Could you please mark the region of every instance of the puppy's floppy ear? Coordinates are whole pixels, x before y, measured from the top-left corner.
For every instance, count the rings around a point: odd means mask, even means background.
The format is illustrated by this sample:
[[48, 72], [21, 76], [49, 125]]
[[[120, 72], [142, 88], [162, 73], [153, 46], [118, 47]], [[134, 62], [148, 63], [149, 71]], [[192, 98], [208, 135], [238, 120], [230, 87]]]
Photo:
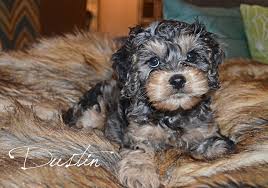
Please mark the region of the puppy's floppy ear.
[[120, 82], [125, 82], [127, 78], [127, 74], [130, 69], [131, 65], [132, 57], [133, 52], [131, 51], [134, 50], [133, 41], [137, 34], [143, 32], [144, 30], [141, 26], [137, 26], [130, 29], [129, 35], [125, 43], [117, 52], [112, 55], [113, 67], [119, 81]]
[[212, 52], [210, 62], [211, 60], [210, 66], [211, 66], [208, 72], [208, 79], [209, 87], [213, 89], [217, 89], [220, 88], [219, 76], [218, 71], [218, 66], [222, 63], [223, 63], [225, 56], [224, 50], [222, 49], [220, 44], [218, 43], [212, 48]]
[[140, 89], [140, 85], [141, 83], [139, 77], [138, 70], [134, 67], [130, 67], [129, 74], [128, 72], [127, 76], [123, 89], [121, 91], [124, 97], [128, 98], [132, 98], [133, 97], [137, 94], [139, 89]]
[[191, 32], [195, 34], [195, 35], [199, 35], [200, 37], [204, 39], [205, 42], [208, 46], [210, 50], [209, 61], [210, 66], [208, 72], [208, 83], [210, 88], [212, 89], [216, 89], [220, 88], [220, 85], [218, 71], [218, 65], [222, 63], [224, 59], [225, 55], [220, 43], [219, 44], [217, 35], [214, 34], [206, 31], [206, 28], [204, 24], [197, 19], [199, 18], [197, 18], [194, 23], [189, 26]]
[[112, 55], [112, 61], [114, 62], [112, 66], [119, 82], [124, 82], [126, 80], [127, 72], [130, 67], [130, 63], [128, 57], [129, 56], [129, 52], [123, 47], [118, 50], [117, 52]]

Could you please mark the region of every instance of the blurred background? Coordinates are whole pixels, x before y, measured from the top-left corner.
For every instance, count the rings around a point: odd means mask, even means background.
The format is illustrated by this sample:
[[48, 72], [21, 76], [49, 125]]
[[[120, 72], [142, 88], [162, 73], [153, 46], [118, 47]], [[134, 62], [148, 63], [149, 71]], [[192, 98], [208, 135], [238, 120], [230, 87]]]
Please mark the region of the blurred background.
[[197, 18], [201, 21], [206, 24], [208, 30], [217, 34], [224, 44], [227, 52], [227, 57], [238, 57], [253, 58], [268, 63], [268, 0], [0, 0], [0, 49], [5, 50], [22, 49], [28, 46], [41, 37], [49, 37], [72, 32], [76, 30], [85, 30], [91, 32], [99, 32], [108, 34], [114, 38], [128, 35], [129, 28], [138, 24], [144, 26], [156, 20], [167, 19], [174, 19], [188, 22], [192, 22]]
[[161, 0], [0, 0], [0, 36], [2, 49], [18, 49], [22, 48], [41, 36], [52, 36], [72, 32], [77, 29], [106, 33], [114, 37], [127, 35], [129, 27], [139, 24], [143, 25], [154, 20], [161, 18], [162, 12], [161, 10], [162, 4]]
[[144, 25], [145, 22], [150, 22], [156, 19], [160, 19], [162, 11], [161, 10], [162, 4], [161, 0], [88, 0], [59, 0], [55, 1], [51, 0], [40, 0], [40, 14], [42, 30], [44, 35], [50, 35], [55, 33], [68, 32], [72, 31], [74, 27], [81, 29], [86, 29], [99, 32], [108, 33], [113, 36], [119, 36], [126, 35], [128, 31], [128, 27], [138, 24]]

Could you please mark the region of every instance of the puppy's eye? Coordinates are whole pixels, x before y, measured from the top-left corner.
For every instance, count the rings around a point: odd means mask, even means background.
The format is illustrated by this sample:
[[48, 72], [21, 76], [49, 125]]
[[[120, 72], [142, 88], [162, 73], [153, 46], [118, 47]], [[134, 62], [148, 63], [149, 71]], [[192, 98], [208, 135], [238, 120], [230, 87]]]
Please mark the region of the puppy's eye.
[[150, 67], [155, 68], [159, 66], [160, 62], [158, 57], [154, 57], [150, 58], [147, 62], [147, 63]]
[[196, 52], [192, 51], [187, 53], [187, 57], [186, 61], [189, 62], [194, 62], [197, 58], [198, 54]]

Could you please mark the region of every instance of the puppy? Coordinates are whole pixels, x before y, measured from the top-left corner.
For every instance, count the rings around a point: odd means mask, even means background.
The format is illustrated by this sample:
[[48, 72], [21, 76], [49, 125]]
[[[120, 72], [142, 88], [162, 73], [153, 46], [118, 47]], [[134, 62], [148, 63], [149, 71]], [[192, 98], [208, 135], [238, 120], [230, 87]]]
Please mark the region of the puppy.
[[99, 83], [85, 94], [77, 104], [62, 115], [65, 123], [78, 128], [95, 128], [102, 129], [108, 139], [122, 147], [122, 159], [118, 166], [118, 177], [121, 183], [129, 187], [159, 187], [160, 181], [154, 161], [155, 153], [171, 147], [177, 148], [187, 153], [196, 159], [211, 160], [232, 152], [235, 144], [228, 138], [220, 134], [219, 129], [215, 122], [210, 106], [211, 101], [210, 97], [211, 93], [219, 88], [218, 71], [218, 65], [223, 61], [224, 53], [214, 34], [206, 31], [205, 26], [197, 22], [190, 24], [183, 22], [167, 20], [151, 24], [147, 29], [139, 26], [132, 28], [125, 43], [112, 57], [114, 70], [116, 79]]

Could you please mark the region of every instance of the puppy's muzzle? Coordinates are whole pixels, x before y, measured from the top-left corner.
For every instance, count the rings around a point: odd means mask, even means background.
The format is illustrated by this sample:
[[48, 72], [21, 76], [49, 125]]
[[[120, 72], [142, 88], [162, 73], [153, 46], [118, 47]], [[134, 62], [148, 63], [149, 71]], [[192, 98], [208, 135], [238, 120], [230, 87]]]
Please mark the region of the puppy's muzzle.
[[198, 69], [191, 67], [185, 67], [178, 70], [174, 70], [170, 71], [160, 70], [152, 72], [146, 83], [146, 93], [148, 98], [150, 102], [156, 109], [166, 111], [173, 111], [181, 108], [185, 110], [190, 109], [202, 100], [202, 96], [209, 91], [208, 81], [206, 73]]
[[176, 74], [172, 76], [169, 80], [170, 85], [175, 89], [180, 90], [178, 89], [182, 89], [185, 85], [186, 81], [186, 79], [183, 75], [179, 74]]

